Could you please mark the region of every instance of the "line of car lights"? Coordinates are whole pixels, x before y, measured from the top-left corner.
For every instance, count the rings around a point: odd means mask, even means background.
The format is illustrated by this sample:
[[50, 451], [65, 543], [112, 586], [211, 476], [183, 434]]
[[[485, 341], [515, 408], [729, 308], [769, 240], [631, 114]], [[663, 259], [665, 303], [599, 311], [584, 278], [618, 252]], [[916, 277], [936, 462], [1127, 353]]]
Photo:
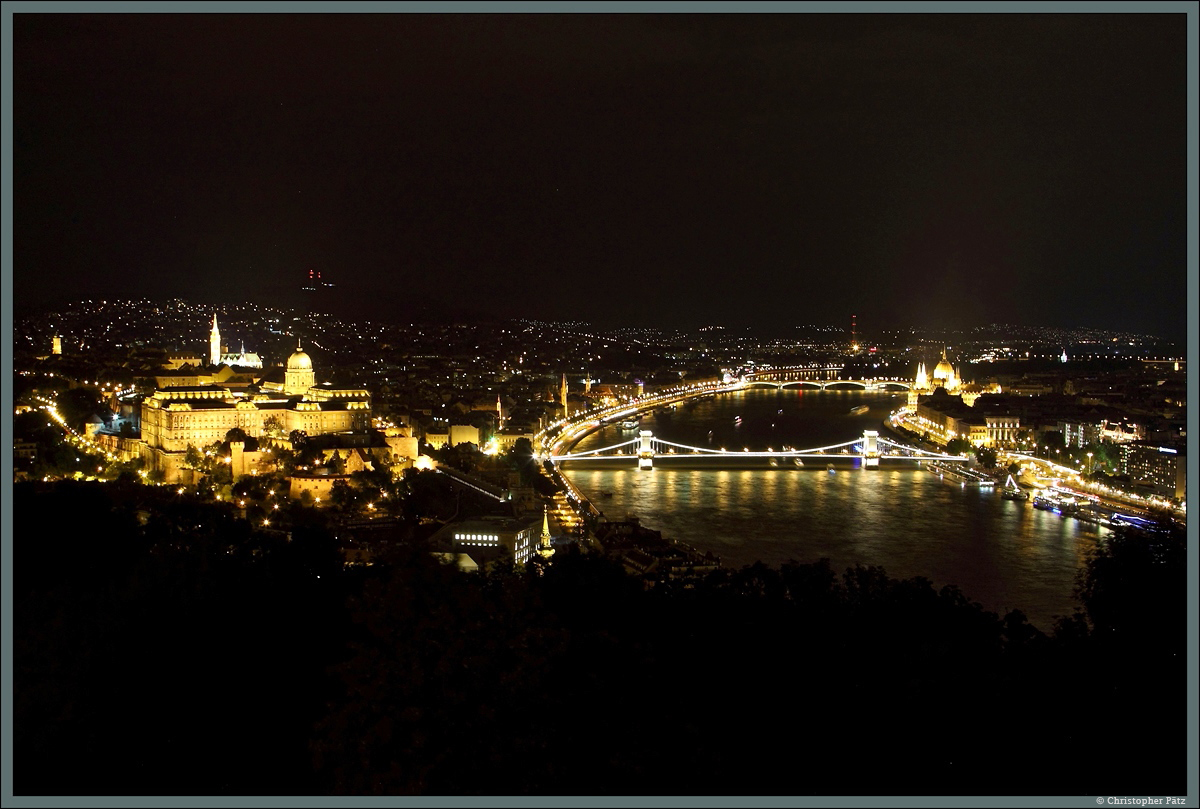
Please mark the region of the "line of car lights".
[[[551, 432], [562, 429], [555, 437], [545, 454], [539, 454], [539, 460], [549, 460], [564, 445], [570, 443], [588, 431], [600, 426], [604, 419], [616, 419], [691, 396], [733, 390], [745, 386], [740, 381], [733, 383], [705, 383], [694, 386], [680, 386], [657, 392], [652, 397], [640, 397], [623, 404], [581, 414], [573, 421], [567, 417], [552, 424], [535, 435], [534, 446], [545, 448], [544, 441]], [[559, 471], [558, 476], [566, 486], [565, 498], [568, 505], [575, 513], [574, 525], [581, 521], [585, 499], [570, 480]], [[566, 522], [560, 515], [559, 521]]]
[[745, 386], [740, 380], [732, 383], [718, 383], [708, 382], [692, 386], [678, 386], [657, 392], [651, 396], [638, 397], [624, 403], [597, 410], [591, 410], [577, 415], [574, 419], [564, 418], [548, 426], [535, 435], [534, 446], [546, 449], [545, 442], [552, 432], [559, 431], [545, 454], [539, 456], [540, 461], [548, 459], [563, 445], [577, 439], [583, 433], [600, 426], [604, 420], [625, 417], [658, 406], [696, 395], [735, 390]]

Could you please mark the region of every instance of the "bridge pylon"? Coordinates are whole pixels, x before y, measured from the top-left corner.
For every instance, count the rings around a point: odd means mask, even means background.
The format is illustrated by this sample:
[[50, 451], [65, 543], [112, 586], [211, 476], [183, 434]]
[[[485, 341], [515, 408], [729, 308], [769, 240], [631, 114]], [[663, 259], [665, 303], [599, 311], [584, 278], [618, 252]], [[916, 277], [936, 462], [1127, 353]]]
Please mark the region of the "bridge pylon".
[[872, 430], [864, 430], [862, 443], [863, 461], [864, 467], [878, 467], [879, 463], [879, 458], [878, 431]]
[[653, 432], [649, 430], [644, 430], [640, 432], [640, 441], [638, 457], [638, 465], [639, 469], [651, 469], [653, 466], [653, 457], [654, 453], [652, 443]]

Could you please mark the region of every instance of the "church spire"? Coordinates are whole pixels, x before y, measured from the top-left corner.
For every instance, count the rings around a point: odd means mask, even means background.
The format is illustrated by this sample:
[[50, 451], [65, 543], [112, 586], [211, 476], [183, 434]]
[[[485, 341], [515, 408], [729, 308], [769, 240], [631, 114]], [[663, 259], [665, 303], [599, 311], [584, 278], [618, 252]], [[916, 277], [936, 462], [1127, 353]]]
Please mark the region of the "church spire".
[[213, 314], [212, 328], [210, 334], [210, 363], [215, 366], [220, 364], [221, 356], [221, 340], [215, 310]]
[[550, 557], [553, 553], [553, 549], [551, 543], [551, 538], [548, 519], [548, 512], [546, 506], [543, 506], [543, 525], [539, 544], [538, 553], [544, 557]]

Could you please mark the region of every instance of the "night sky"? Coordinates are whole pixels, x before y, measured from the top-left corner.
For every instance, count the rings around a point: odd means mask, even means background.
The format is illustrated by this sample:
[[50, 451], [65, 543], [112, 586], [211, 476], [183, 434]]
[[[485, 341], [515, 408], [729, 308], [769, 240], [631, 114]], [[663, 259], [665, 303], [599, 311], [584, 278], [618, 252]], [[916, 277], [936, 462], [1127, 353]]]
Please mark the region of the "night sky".
[[310, 267], [337, 285], [328, 302], [339, 314], [367, 319], [473, 315], [590, 320], [605, 325], [844, 324], [856, 313], [860, 330], [1001, 322], [1127, 329], [1180, 339], [1185, 332], [1186, 15], [15, 15], [14, 19], [14, 293], [18, 310], [87, 297], [183, 297], [196, 302], [298, 304], [302, 277]]

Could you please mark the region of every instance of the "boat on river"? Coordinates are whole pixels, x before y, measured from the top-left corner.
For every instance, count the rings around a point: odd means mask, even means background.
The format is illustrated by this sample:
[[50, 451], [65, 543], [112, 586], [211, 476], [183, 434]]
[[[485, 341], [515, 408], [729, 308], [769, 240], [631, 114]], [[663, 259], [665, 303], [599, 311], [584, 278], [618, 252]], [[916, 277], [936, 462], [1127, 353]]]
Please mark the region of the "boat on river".
[[861, 415], [865, 413], [869, 410], [869, 405], [860, 405], [850, 410], [850, 415]]
[[1029, 500], [1029, 494], [1018, 485], [1010, 473], [1006, 481], [1005, 487], [1001, 493], [1003, 499], [1018, 501], [1025, 501]]
[[638, 428], [641, 423], [640, 418], [635, 418], [633, 419], [628, 419], [620, 422], [619, 425], [622, 429], [632, 430]]
[[829, 464], [827, 467], [827, 470], [829, 474], [835, 474], [836, 470], [833, 464]]

